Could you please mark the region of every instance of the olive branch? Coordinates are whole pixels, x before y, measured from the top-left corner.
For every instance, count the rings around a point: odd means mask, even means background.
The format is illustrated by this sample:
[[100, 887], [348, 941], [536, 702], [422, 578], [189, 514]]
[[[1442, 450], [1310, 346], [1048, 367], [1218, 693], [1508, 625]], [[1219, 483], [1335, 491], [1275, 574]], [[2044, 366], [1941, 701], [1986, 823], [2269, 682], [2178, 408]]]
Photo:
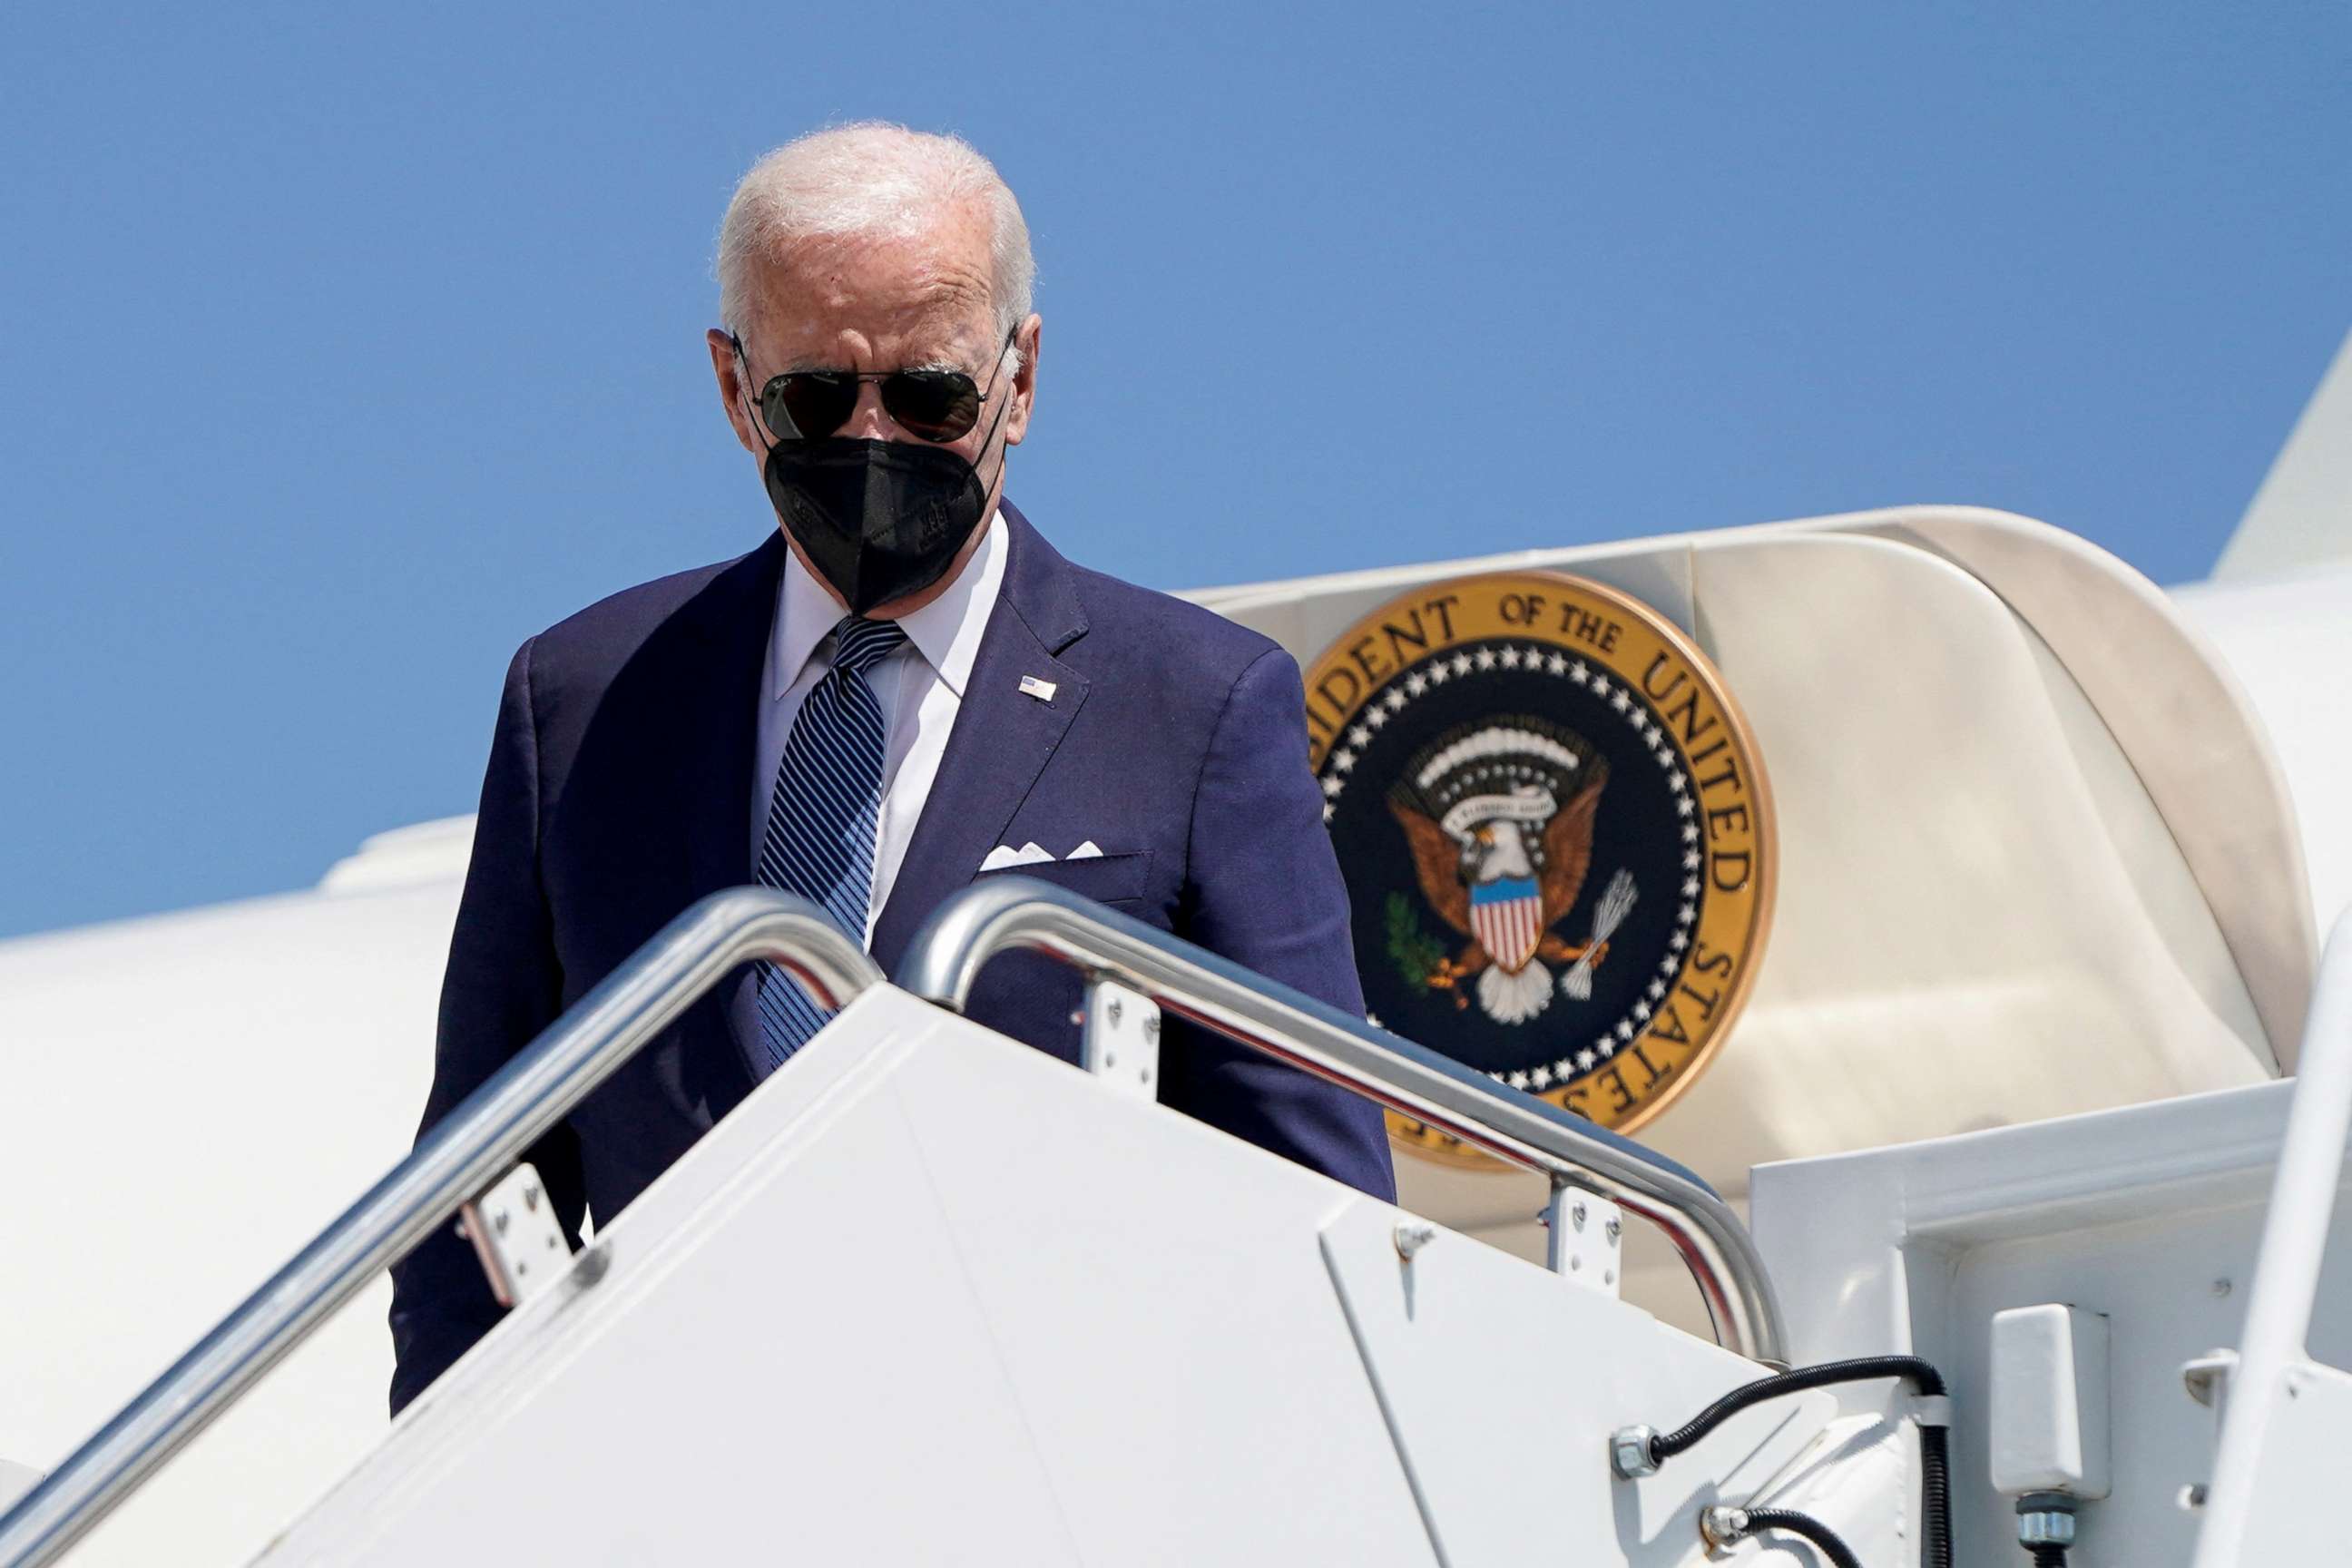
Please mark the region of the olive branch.
[[1429, 977], [1446, 959], [1444, 943], [1423, 933], [1410, 900], [1403, 893], [1391, 892], [1385, 901], [1386, 949], [1400, 974], [1417, 994], [1429, 991]]

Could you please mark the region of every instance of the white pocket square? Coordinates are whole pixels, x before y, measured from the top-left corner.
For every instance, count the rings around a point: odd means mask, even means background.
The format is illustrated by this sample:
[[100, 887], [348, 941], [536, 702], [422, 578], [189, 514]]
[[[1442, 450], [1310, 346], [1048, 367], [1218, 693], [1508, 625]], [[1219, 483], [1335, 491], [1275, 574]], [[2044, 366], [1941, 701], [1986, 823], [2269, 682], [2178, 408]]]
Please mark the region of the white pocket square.
[[1001, 845], [992, 849], [981, 863], [980, 870], [986, 871], [1052, 861], [1055, 858], [1033, 840], [1017, 849]]
[[[1034, 841], [1028, 841], [1017, 850], [1003, 844], [992, 849], [981, 863], [980, 870], [983, 872], [1055, 861], [1055, 857]], [[1090, 839], [1082, 843], [1065, 858], [1070, 860], [1102, 858], [1105, 852]]]

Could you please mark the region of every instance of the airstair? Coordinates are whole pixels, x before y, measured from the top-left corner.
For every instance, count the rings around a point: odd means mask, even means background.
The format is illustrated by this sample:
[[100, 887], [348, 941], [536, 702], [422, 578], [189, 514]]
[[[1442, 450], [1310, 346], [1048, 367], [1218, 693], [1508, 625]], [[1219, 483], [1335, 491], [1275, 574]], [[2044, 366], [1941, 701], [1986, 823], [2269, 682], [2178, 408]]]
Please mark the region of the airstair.
[[[1759, 1171], [1758, 1235], [1684, 1168], [1458, 1065], [1053, 887], [1005, 878], [944, 905], [890, 984], [810, 907], [764, 889], [719, 894], [689, 910], [446, 1119], [414, 1152], [0, 1521], [0, 1565], [56, 1562], [387, 1264], [460, 1212], [511, 1312], [258, 1557], [261, 1563], [813, 1562], [1038, 1563], [1941, 1563], [2025, 1561], [1983, 1474], [2058, 1432], [2016, 1517], [2084, 1527], [2080, 1563], [2185, 1561], [2205, 1519], [2198, 1566], [2332, 1561], [2326, 1466], [2352, 1428], [2345, 1376], [2310, 1359], [2313, 1325], [2352, 1319], [2320, 1279], [2352, 1097], [2352, 922], [2337, 931], [2312, 1012], [2303, 1094], [2279, 1084]], [[1160, 1017], [1202, 1023], [1547, 1177], [1548, 1264], [1521, 1261], [1164, 1110], [1151, 1095]], [[757, 958], [780, 963], [836, 1014], [809, 1046], [575, 1255], [544, 1215], [521, 1152], [725, 974]], [[2188, 1181], [2232, 1236], [2285, 1139], [2242, 1352], [2190, 1366], [2191, 1388], [2230, 1395], [2209, 1484], [2111, 1532], [2156, 1550], [2100, 1557], [2102, 1497], [2146, 1496], [2161, 1467], [2134, 1449], [2143, 1401], [2190, 1402], [2135, 1318]], [[1081, 1072], [959, 1016], [982, 967], [1013, 949], [1074, 964], [1087, 983]], [[1658, 1226], [1691, 1268], [1718, 1342], [1669, 1328], [1617, 1296], [1625, 1222]], [[2073, 1352], [2021, 1384], [1984, 1321], [2042, 1288], [2053, 1258], [2111, 1300], [2034, 1307], [2017, 1343]], [[1787, 1322], [1767, 1256], [1798, 1303]], [[1949, 1390], [1915, 1347], [1958, 1369]]]
[[[944, 908], [893, 986], [810, 909], [749, 889], [692, 909], [530, 1048], [0, 1522], [0, 1563], [53, 1562], [380, 1269], [463, 1209], [516, 1310], [394, 1425], [379, 1448], [264, 1553], [266, 1563], [807, 1560], [1044, 1563], [1498, 1563], [1557, 1554], [1568, 1520], [1605, 1522], [1624, 1563], [1691, 1561], [1698, 1512], [1728, 1486], [1748, 1493], [1796, 1462], [1832, 1414], [1821, 1394], [1741, 1414], [1681, 1462], [1637, 1483], [1614, 1480], [1601, 1457], [1618, 1427], [1680, 1419], [1782, 1355], [1778, 1307], [1745, 1226], [1704, 1184], [1668, 1161], [1060, 889], [1003, 879]], [[1154, 1104], [1150, 1088], [1161, 1007], [1360, 1089], [1551, 1179], [1552, 1268], [1535, 1266], [1445, 1231]], [[839, 1013], [804, 1050], [575, 1257], [536, 1215], [520, 1152], [728, 972], [756, 957], [779, 963]], [[1078, 964], [1089, 979], [1084, 1073], [963, 1020], [955, 1009], [989, 958], [1018, 947]], [[1660, 1224], [1692, 1264], [1726, 1344], [1697, 1341], [1616, 1300], [1617, 1258], [1624, 1215]]]

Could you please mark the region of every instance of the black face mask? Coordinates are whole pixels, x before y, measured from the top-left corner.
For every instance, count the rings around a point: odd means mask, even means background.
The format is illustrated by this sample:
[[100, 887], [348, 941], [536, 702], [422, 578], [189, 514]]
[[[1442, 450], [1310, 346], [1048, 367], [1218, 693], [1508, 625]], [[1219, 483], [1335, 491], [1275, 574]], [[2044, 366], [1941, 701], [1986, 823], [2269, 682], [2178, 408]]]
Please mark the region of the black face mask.
[[856, 615], [922, 590], [942, 577], [982, 520], [988, 491], [971, 464], [947, 447], [877, 439], [832, 437], [779, 440], [771, 447], [763, 468], [766, 489], [782, 523], [813, 566]]

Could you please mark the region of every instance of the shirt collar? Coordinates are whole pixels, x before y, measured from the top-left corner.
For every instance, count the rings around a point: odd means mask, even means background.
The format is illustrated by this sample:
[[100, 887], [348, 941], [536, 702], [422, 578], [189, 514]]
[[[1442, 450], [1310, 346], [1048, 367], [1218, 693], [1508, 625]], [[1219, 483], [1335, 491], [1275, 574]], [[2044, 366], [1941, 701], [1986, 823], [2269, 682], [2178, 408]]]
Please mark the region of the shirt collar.
[[[1007, 553], [1006, 528], [1001, 513], [992, 513], [979, 547], [946, 591], [922, 608], [898, 619], [910, 643], [960, 700], [1001, 587]], [[788, 549], [780, 579], [774, 626], [771, 636], [769, 685], [771, 701], [784, 697], [845, 612]]]

